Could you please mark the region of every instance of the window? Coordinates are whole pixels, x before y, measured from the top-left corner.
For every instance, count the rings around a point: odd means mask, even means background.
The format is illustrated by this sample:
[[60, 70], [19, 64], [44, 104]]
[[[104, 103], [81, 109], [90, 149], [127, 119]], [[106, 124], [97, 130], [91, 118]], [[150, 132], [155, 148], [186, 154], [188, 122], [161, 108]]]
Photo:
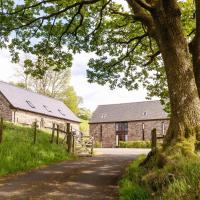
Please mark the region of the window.
[[142, 128], [144, 131], [145, 126], [144, 128], [144, 123], [142, 123]]
[[147, 112], [144, 112], [143, 115], [146, 116], [147, 116]]
[[35, 107], [31, 102], [31, 101], [28, 100], [26, 101], [28, 105], [32, 108], [36, 108]]
[[101, 117], [103, 119], [105, 119], [107, 115], [108, 114], [102, 114]]
[[61, 111], [63, 110], [58, 109], [58, 111], [59, 111], [61, 115], [65, 116], [65, 114]]
[[45, 105], [42, 106], [46, 109], [47, 112], [53, 112], [49, 109], [47, 109], [49, 108]]
[[116, 129], [116, 132], [127, 132], [128, 130], [128, 123], [126, 122], [120, 122], [115, 124], [116, 128], [115, 126]]

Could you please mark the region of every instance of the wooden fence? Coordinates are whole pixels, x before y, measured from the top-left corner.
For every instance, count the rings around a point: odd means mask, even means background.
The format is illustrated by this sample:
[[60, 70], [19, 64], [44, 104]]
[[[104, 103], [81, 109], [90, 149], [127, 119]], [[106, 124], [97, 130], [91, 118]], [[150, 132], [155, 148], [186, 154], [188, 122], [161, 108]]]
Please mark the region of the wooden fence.
[[[83, 148], [89, 148], [90, 150], [91, 151], [87, 151], [92, 155], [93, 153], [93, 138], [88, 136], [88, 138], [87, 140], [84, 139], [87, 138], [87, 137], [83, 136], [83, 134], [77, 130], [73, 130], [73, 129], [70, 124], [71, 123], [67, 123], [66, 127], [63, 129], [61, 129], [59, 125], [54, 123], [53, 123], [52, 127], [45, 127], [45, 129], [47, 129], [51, 130], [51, 134], [50, 143], [62, 144], [66, 145], [68, 154], [69, 153], [71, 153], [75, 154], [76, 152], [76, 145], [77, 141]], [[37, 121], [35, 121], [32, 126], [33, 134], [33, 144], [35, 144], [37, 143], [38, 131]], [[3, 118], [0, 118], [0, 143], [4, 142], [3, 141], [3, 135], [4, 127]], [[59, 134], [63, 134], [64, 136], [62, 139]], [[77, 135], [78, 131], [80, 136]]]
[[166, 135], [162, 135], [158, 134], [156, 129], [154, 128], [151, 132], [151, 147], [152, 153], [155, 153], [156, 152], [158, 140], [162, 140], [161, 139], [163, 140], [165, 136]]

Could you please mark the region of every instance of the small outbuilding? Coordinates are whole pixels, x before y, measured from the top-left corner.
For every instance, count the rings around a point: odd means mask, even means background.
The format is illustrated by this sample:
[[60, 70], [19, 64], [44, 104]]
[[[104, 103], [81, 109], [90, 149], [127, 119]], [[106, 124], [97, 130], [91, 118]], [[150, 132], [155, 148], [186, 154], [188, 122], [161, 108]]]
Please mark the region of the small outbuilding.
[[151, 129], [156, 128], [159, 134], [165, 135], [169, 125], [169, 118], [168, 114], [164, 111], [162, 106], [159, 101], [145, 101], [143, 102], [138, 102], [117, 104], [103, 105], [99, 105], [94, 112], [90, 121], [90, 135], [94, 137], [96, 141], [100, 143], [102, 147], [114, 147], [118, 146], [120, 141], [148, 140], [150, 140], [151, 136]]
[[42, 128], [52, 127], [52, 124], [55, 123], [65, 127], [67, 123], [71, 123], [74, 128], [79, 130], [80, 120], [63, 102], [53, 98], [36, 93], [29, 90], [23, 89], [7, 83], [0, 81], [0, 116], [4, 118], [5, 120], [20, 124], [29, 125], [36, 121], [39, 127]]

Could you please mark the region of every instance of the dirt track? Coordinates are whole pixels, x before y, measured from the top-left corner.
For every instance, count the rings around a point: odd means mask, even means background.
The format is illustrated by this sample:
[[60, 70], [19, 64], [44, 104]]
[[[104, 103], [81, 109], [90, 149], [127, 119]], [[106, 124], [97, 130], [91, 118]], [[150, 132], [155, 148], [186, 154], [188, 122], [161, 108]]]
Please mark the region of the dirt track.
[[16, 176], [10, 176], [0, 179], [0, 200], [14, 199], [17, 200], [81, 200], [118, 200], [118, 190], [117, 184], [119, 179], [129, 162], [136, 158], [136, 154], [145, 153], [147, 152], [142, 150], [136, 152], [128, 150], [121, 153], [119, 149], [115, 151], [113, 150], [103, 151], [103, 154], [95, 157], [82, 159], [77, 161], [67, 161], [46, 167]]

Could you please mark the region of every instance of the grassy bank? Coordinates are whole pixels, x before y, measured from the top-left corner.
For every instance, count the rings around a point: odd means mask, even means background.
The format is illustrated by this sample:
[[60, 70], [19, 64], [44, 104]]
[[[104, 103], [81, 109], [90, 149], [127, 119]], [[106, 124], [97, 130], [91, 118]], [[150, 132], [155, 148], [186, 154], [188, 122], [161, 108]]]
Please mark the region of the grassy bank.
[[17, 126], [6, 122], [3, 137], [3, 141], [0, 145], [0, 176], [20, 171], [24, 171], [39, 167], [40, 166], [52, 163], [59, 161], [73, 159], [73, 157], [68, 155], [63, 145], [50, 144], [50, 135], [44, 131], [38, 130], [37, 135], [37, 141], [35, 145], [33, 143], [33, 129], [27, 127]]
[[176, 148], [176, 154], [172, 149], [172, 154], [170, 156], [166, 156], [161, 153], [158, 154], [151, 159], [145, 167], [138, 166], [145, 157], [140, 158], [132, 163], [127, 170], [126, 174], [120, 182], [120, 200], [146, 200], [150, 199], [155, 200], [178, 200], [187, 199], [191, 200], [200, 199], [199, 190], [200, 192], [200, 158], [197, 154], [185, 155], [185, 151]]

